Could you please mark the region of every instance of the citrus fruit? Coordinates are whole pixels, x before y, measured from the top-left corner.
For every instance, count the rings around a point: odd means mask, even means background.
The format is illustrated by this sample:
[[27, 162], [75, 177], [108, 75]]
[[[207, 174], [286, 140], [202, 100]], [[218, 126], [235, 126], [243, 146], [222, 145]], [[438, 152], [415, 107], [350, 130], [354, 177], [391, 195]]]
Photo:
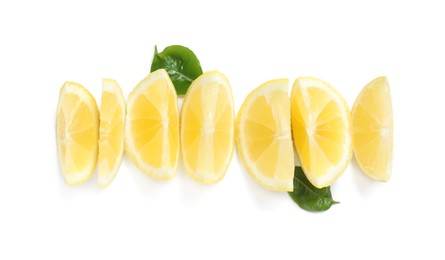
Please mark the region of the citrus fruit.
[[277, 79], [266, 82], [251, 92], [244, 101], [237, 115], [236, 124], [236, 142], [238, 151], [245, 166], [252, 177], [260, 184], [268, 189], [278, 191], [293, 191], [294, 161], [294, 153], [292, 145], [290, 115], [290, 105], [288, 93], [288, 85], [289, 83], [287, 79]]
[[64, 181], [69, 185], [74, 185], [79, 184], [87, 180], [92, 174], [96, 165], [98, 153], [98, 138], [99, 116], [98, 109], [94, 97], [82, 86], [76, 83], [70, 82], [65, 82], [60, 91], [56, 115], [56, 136], [59, 160]]
[[129, 95], [127, 103], [127, 112], [125, 126], [125, 150], [129, 157], [141, 171], [150, 176], [159, 180], [168, 180], [173, 178], [176, 174], [178, 162], [179, 142], [179, 133], [177, 98], [176, 92], [170, 79], [166, 71], [161, 69], [151, 73], [138, 84]]
[[111, 79], [103, 79], [102, 84], [102, 96], [100, 108], [99, 146], [98, 163], [98, 178], [99, 186], [103, 188], [107, 187], [113, 180], [118, 170], [122, 160], [124, 151], [124, 144], [125, 100], [121, 90], [117, 82]]
[[295, 149], [303, 169], [308, 179], [315, 187], [320, 188], [330, 186], [345, 170], [352, 157], [351, 115], [347, 104], [341, 95], [332, 87], [327, 83], [319, 79], [308, 77], [300, 77], [293, 84], [291, 95], [291, 101], [292, 131]]
[[354, 143], [354, 154], [359, 166], [366, 175], [375, 180], [380, 181], [387, 181], [391, 178], [393, 147], [393, 121], [392, 104], [389, 85], [386, 77], [378, 77], [366, 85], [358, 96], [353, 107], [352, 112], [353, 137]]
[[224, 176], [232, 157], [234, 146], [234, 111], [233, 98], [229, 81], [223, 74], [217, 71], [210, 71], [203, 74], [193, 81], [187, 92], [182, 106], [181, 115], [181, 127], [180, 131], [181, 143], [181, 150], [185, 171], [193, 179], [203, 183], [218, 183]]

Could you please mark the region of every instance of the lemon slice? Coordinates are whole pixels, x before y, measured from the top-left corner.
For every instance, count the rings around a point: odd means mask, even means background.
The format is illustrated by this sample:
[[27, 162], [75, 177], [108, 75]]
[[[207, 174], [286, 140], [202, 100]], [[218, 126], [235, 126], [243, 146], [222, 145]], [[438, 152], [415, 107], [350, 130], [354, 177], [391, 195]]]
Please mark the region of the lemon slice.
[[125, 100], [118, 83], [111, 79], [103, 79], [102, 84], [102, 96], [100, 108], [100, 126], [99, 143], [98, 166], [98, 178], [99, 186], [103, 188], [107, 187], [113, 180], [117, 173], [123, 157], [124, 145]]
[[353, 135], [354, 143], [354, 153], [359, 166], [366, 175], [375, 180], [380, 181], [387, 181], [391, 178], [393, 147], [393, 121], [392, 104], [389, 85], [386, 77], [378, 77], [365, 86], [357, 98], [353, 107], [352, 114]]
[[83, 87], [77, 83], [69, 82], [65, 82], [60, 91], [56, 117], [56, 136], [59, 160], [64, 180], [68, 185], [77, 185], [87, 180], [92, 174], [96, 166], [98, 151], [98, 138], [99, 116], [98, 109], [94, 97]]
[[129, 157], [142, 172], [158, 180], [168, 180], [173, 178], [176, 174], [178, 162], [179, 142], [179, 124], [176, 92], [170, 79], [166, 71], [161, 69], [150, 74], [139, 83], [129, 95], [127, 105], [127, 112], [125, 126], [125, 149]]
[[292, 89], [291, 98], [292, 132], [296, 151], [303, 169], [310, 182], [317, 188], [321, 188], [329, 186], [343, 173], [352, 157], [351, 117], [349, 108], [342, 96], [332, 87], [327, 83], [321, 80], [310, 77], [302, 77], [295, 81]]
[[288, 87], [289, 83], [287, 79], [278, 79], [266, 82], [254, 90], [247, 96], [238, 113], [236, 121], [236, 142], [238, 151], [245, 166], [252, 177], [260, 184], [268, 189], [278, 191], [293, 191], [294, 161], [294, 153], [292, 145], [290, 124], [290, 105], [288, 93]]
[[191, 177], [196, 180], [203, 183], [218, 183], [224, 176], [232, 157], [234, 146], [234, 112], [233, 97], [228, 79], [222, 73], [215, 71], [211, 71], [203, 74], [194, 81], [189, 88], [184, 99], [181, 114], [181, 127], [180, 131], [182, 156], [186, 173]]

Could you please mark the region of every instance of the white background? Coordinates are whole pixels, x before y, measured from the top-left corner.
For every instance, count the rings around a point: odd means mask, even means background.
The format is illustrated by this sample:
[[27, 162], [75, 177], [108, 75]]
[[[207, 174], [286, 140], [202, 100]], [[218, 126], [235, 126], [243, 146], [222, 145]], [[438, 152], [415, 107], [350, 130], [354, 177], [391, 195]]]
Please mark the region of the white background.
[[[193, 259], [313, 259], [329, 257], [341, 259], [403, 259], [444, 259], [443, 236], [445, 232], [444, 196], [443, 192], [445, 155], [444, 151], [445, 71], [444, 7], [432, 1], [319, 1], [295, 2], [270, 1], [263, 3], [196, 2], [189, 1], [143, 1], [139, 4], [127, 1], [123, 3], [83, 1], [64, 2], [60, 1], [0, 1], [0, 259], [155, 259], [170, 258]], [[106, 77], [117, 79], [125, 95], [149, 72], [155, 43], [161, 50], [168, 45], [179, 44], [190, 47], [199, 57], [204, 70], [220, 70], [231, 80], [237, 111], [248, 93], [266, 80], [287, 77], [292, 83], [298, 76], [311, 75], [328, 81], [342, 94], [351, 106], [363, 86], [377, 76], [387, 75], [391, 84], [395, 129], [395, 146], [392, 179], [387, 183], [377, 183], [364, 176], [353, 161], [344, 174], [332, 187], [333, 196], [340, 204], [323, 213], [312, 213], [301, 210], [286, 194], [265, 190], [248, 176], [236, 153], [224, 180], [213, 186], [199, 184], [188, 178], [180, 167], [176, 178], [169, 182], [160, 182], [143, 175], [126, 157], [114, 182], [105, 191], [98, 188], [96, 172], [88, 182], [76, 187], [69, 187], [63, 182], [57, 159], [55, 132], [55, 115], [59, 89], [65, 81], [74, 81], [86, 86], [100, 104], [101, 78]]]

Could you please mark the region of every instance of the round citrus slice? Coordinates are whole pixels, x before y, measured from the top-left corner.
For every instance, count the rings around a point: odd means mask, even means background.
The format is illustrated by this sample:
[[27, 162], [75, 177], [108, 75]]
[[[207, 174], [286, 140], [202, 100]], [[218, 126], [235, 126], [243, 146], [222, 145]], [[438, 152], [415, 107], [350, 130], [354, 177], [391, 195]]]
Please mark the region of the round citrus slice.
[[125, 126], [125, 149], [129, 157], [141, 171], [150, 176], [159, 180], [168, 180], [173, 178], [176, 174], [178, 162], [179, 142], [179, 124], [176, 92], [170, 79], [166, 71], [161, 69], [151, 73], [139, 83], [129, 95], [127, 105], [127, 112]]
[[294, 153], [292, 145], [290, 115], [290, 105], [288, 93], [288, 85], [289, 83], [287, 79], [278, 79], [266, 82], [254, 90], [247, 96], [238, 113], [236, 121], [236, 142], [238, 151], [245, 166], [252, 177], [260, 184], [268, 189], [278, 191], [293, 191], [294, 161]]
[[107, 187], [113, 180], [117, 173], [123, 157], [124, 147], [125, 100], [121, 90], [117, 82], [111, 79], [103, 79], [102, 84], [102, 96], [100, 108], [99, 148], [98, 161], [98, 181], [101, 188]]
[[56, 115], [56, 136], [59, 160], [64, 180], [68, 185], [77, 185], [87, 180], [92, 174], [96, 165], [98, 153], [98, 138], [99, 116], [98, 109], [94, 97], [82, 86], [76, 83], [71, 82], [67, 82], [61, 87]]
[[182, 156], [186, 173], [191, 177], [196, 180], [203, 183], [217, 183], [224, 177], [233, 154], [234, 146], [234, 111], [233, 98], [230, 85], [228, 80], [222, 73], [215, 71], [211, 71], [203, 74], [192, 83], [187, 92], [182, 106], [181, 117], [181, 127], [180, 131]]
[[392, 104], [389, 85], [386, 77], [378, 77], [365, 86], [357, 98], [353, 107], [352, 112], [353, 137], [354, 143], [354, 154], [359, 166], [366, 175], [375, 180], [380, 181], [387, 181], [391, 178], [393, 150], [393, 121]]
[[320, 188], [330, 186], [345, 170], [352, 157], [351, 117], [349, 108], [342, 96], [332, 87], [327, 83], [321, 80], [310, 77], [302, 77], [297, 79], [294, 83], [291, 94], [291, 101], [292, 131], [295, 149], [303, 169], [308, 179], [315, 187]]

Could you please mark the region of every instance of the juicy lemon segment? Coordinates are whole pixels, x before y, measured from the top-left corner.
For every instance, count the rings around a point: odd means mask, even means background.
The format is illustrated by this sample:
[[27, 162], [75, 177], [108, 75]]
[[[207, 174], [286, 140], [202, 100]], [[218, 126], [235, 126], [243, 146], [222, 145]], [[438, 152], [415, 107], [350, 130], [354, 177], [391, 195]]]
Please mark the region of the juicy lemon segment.
[[181, 114], [181, 127], [180, 131], [182, 156], [186, 173], [191, 177], [196, 180], [203, 183], [217, 183], [224, 177], [233, 154], [234, 144], [234, 111], [233, 98], [229, 81], [222, 73], [215, 71], [210, 71], [203, 74], [194, 81], [189, 88], [183, 102]]
[[292, 145], [290, 124], [290, 105], [288, 93], [288, 87], [289, 83], [287, 79], [278, 79], [269, 81], [260, 86], [249, 94], [242, 105], [238, 113], [236, 121], [236, 144], [242, 160], [249, 173], [256, 181], [267, 189], [279, 191], [293, 191], [294, 160], [294, 153]]
[[393, 121], [392, 104], [389, 85], [388, 81], [386, 77], [378, 77], [366, 85], [356, 99], [352, 112], [353, 135], [354, 143], [354, 153], [359, 166], [366, 175], [375, 180], [380, 181], [387, 181], [391, 178], [393, 147]]
[[84, 87], [76, 83], [70, 82], [65, 82], [60, 91], [56, 117], [56, 136], [59, 160], [64, 180], [68, 185], [77, 185], [87, 180], [93, 173], [96, 165], [98, 152], [98, 137], [99, 115], [95, 99]]
[[107, 187], [113, 180], [119, 168], [123, 157], [124, 145], [125, 100], [121, 90], [117, 82], [111, 79], [103, 79], [102, 84], [102, 96], [100, 108], [100, 126], [99, 143], [98, 166], [98, 176], [99, 186], [103, 188]]
[[179, 123], [176, 91], [166, 71], [161, 69], [150, 74], [139, 83], [130, 94], [128, 98], [125, 133], [125, 149], [130, 158], [141, 171], [154, 178], [161, 180], [168, 180], [173, 178], [176, 174], [178, 162], [179, 150]]
[[351, 119], [350, 112], [347, 104], [338, 92], [327, 83], [321, 80], [310, 77], [302, 77], [297, 79], [294, 83], [291, 94], [292, 132], [296, 151], [303, 169], [310, 182], [316, 187], [320, 188], [329, 186], [343, 173], [352, 157]]

